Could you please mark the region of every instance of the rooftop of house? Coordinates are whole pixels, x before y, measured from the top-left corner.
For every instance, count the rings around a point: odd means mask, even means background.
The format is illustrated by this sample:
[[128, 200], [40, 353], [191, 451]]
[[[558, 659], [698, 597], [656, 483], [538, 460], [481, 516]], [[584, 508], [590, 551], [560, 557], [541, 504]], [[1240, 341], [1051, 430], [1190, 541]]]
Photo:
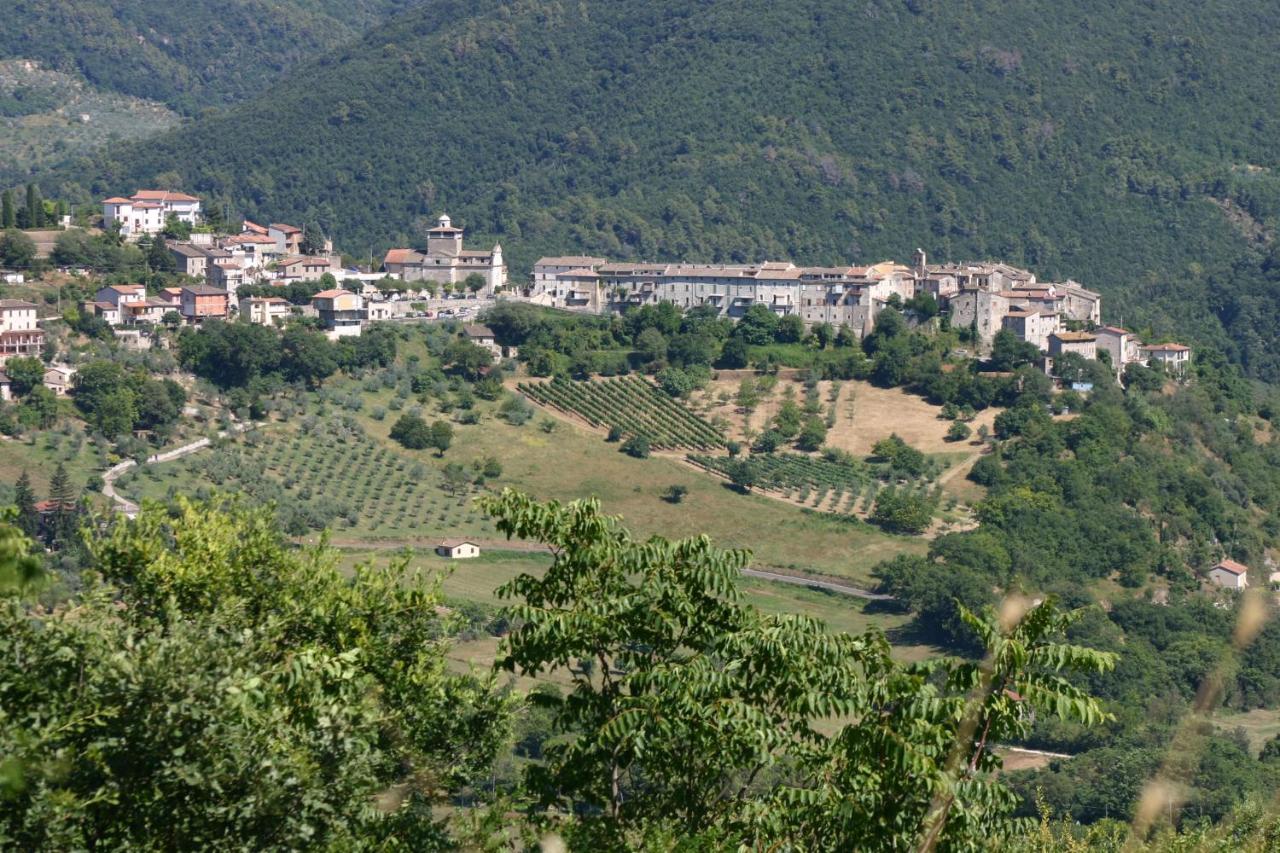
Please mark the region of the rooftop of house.
[[1051, 337], [1063, 342], [1081, 343], [1096, 341], [1096, 336], [1089, 332], [1073, 331], [1061, 331], [1052, 333]]
[[192, 244], [175, 241], [167, 241], [167, 245], [170, 250], [188, 258], [199, 258], [207, 256], [205, 250]]
[[1122, 328], [1114, 326], [1102, 326], [1096, 330], [1096, 334], [1123, 335], [1127, 335], [1131, 332]]
[[1185, 352], [1191, 350], [1187, 346], [1175, 343], [1161, 343], [1163, 344], [1145, 345], [1139, 348], [1144, 351], [1155, 352]]
[[266, 235], [268, 231], [268, 228], [253, 222], [246, 219], [243, 222], [242, 229], [242, 233], [250, 233], [260, 235]]
[[331, 260], [327, 257], [299, 256], [295, 256], [279, 261], [277, 266], [280, 268], [294, 266], [331, 266]]
[[1222, 560], [1213, 566], [1211, 571], [1220, 569], [1228, 572], [1234, 575], [1243, 575], [1247, 573], [1248, 567], [1234, 560], [1228, 558]]
[[468, 539], [446, 539], [441, 541], [437, 547], [452, 549], [462, 545], [469, 545], [476, 546], [476, 543]]
[[131, 199], [116, 196], [108, 198], [103, 201], [104, 204], [133, 204]]
[[313, 295], [312, 299], [333, 299], [345, 296], [355, 296], [353, 292], [342, 289], [332, 289], [319, 292]]
[[184, 286], [181, 290], [183, 294], [190, 294], [196, 296], [229, 296], [226, 290], [205, 285]]
[[478, 324], [466, 326], [463, 331], [468, 338], [482, 339], [495, 338], [495, 334], [492, 329], [484, 325]]
[[397, 264], [410, 263], [423, 258], [422, 254], [412, 249], [406, 248], [395, 248], [388, 250], [384, 258], [384, 263], [389, 264]]
[[302, 228], [283, 223], [273, 223], [268, 227], [286, 234], [302, 234]]
[[0, 299], [0, 310], [33, 310], [37, 309], [37, 305], [33, 303], [21, 300], [5, 299]]
[[193, 196], [178, 192], [163, 190], [139, 190], [132, 195], [132, 200], [137, 201], [180, 202], [200, 202], [199, 198]]

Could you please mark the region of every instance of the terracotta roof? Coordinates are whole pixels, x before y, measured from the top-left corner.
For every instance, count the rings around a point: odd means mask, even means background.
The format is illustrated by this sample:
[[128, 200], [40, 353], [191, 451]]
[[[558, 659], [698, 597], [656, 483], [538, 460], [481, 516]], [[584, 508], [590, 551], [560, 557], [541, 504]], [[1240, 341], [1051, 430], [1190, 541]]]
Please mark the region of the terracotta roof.
[[1061, 331], [1052, 333], [1051, 337], [1056, 337], [1059, 341], [1068, 342], [1087, 342], [1096, 341], [1096, 337], [1092, 334], [1087, 332], [1083, 332]]
[[421, 254], [412, 249], [404, 248], [394, 248], [388, 250], [384, 258], [384, 264], [402, 264], [411, 263], [423, 257]]
[[125, 285], [111, 285], [106, 288], [120, 293], [133, 294], [145, 289], [143, 284], [127, 284]]
[[141, 200], [145, 201], [194, 202], [201, 201], [196, 197], [178, 192], [158, 190], [138, 190], [131, 198], [136, 201]]
[[40, 513], [57, 511], [60, 509], [74, 510], [77, 504], [73, 501], [61, 502], [53, 500], [43, 500], [35, 503], [35, 509]]
[[330, 289], [313, 294], [313, 299], [332, 299], [347, 295], [355, 295], [351, 292], [343, 289]]
[[119, 197], [112, 197], [104, 200], [103, 204], [132, 204], [132, 200], [127, 198]]
[[244, 231], [265, 236], [268, 230], [265, 226], [259, 225], [246, 219], [243, 223], [243, 227]]
[[0, 309], [9, 310], [36, 309], [37, 305], [23, 300], [3, 299], [0, 302]]
[[1103, 326], [1096, 331], [1101, 333], [1105, 332], [1110, 334], [1123, 335], [1131, 334], [1128, 331], [1122, 328], [1113, 326]]
[[246, 234], [242, 234], [227, 238], [224, 243], [243, 244], [249, 243], [256, 244], [275, 244], [277, 241], [263, 234], [250, 233]]
[[1247, 573], [1248, 567], [1238, 562], [1228, 558], [1222, 560], [1213, 566], [1211, 571], [1220, 569], [1235, 575], [1243, 575]]
[[286, 234], [302, 233], [302, 229], [288, 224], [278, 223], [271, 223], [270, 228], [280, 231]]
[[1148, 345], [1140, 347], [1141, 350], [1148, 351], [1183, 352], [1191, 349], [1184, 345], [1173, 343], [1163, 343], [1165, 344]]

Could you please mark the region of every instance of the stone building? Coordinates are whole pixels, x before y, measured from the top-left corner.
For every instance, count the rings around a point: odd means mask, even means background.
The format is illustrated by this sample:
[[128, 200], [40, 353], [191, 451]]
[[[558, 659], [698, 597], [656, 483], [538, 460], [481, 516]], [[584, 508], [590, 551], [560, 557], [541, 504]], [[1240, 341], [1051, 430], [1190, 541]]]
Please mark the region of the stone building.
[[500, 244], [495, 244], [490, 251], [464, 249], [463, 243], [464, 230], [453, 226], [449, 216], [441, 214], [436, 225], [426, 231], [426, 245], [424, 249], [397, 248], [389, 250], [384, 259], [384, 269], [388, 274], [398, 276], [407, 281], [433, 281], [441, 283], [457, 284], [478, 273], [485, 281], [484, 294], [491, 294], [505, 287], [507, 280], [507, 271]]

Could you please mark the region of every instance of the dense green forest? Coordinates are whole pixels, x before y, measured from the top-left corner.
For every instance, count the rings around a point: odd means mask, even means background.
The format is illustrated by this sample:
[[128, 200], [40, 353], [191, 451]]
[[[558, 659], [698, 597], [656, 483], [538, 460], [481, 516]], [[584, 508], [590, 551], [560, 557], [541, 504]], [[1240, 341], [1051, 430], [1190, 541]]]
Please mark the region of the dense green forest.
[[7, 11], [0, 33], [0, 58], [34, 59], [58, 69], [78, 73], [101, 89], [168, 103], [183, 112], [195, 113], [258, 93], [281, 72], [353, 38], [390, 13], [412, 6], [412, 0], [231, 0], [227, 2], [159, 2], [155, 0], [20, 0]]
[[1259, 377], [1280, 378], [1280, 363], [1265, 342], [1280, 324], [1270, 292], [1280, 270], [1271, 245], [1280, 196], [1276, 175], [1280, 68], [1273, 8], [1260, 0], [1142, 4], [886, 0], [851, 6], [831, 0], [791, 0], [782, 3], [673, 0], [649, 4], [465, 3], [445, 1], [422, 7], [309, 64], [247, 104], [136, 148], [123, 146], [68, 173], [82, 192], [106, 193], [163, 175], [254, 218], [317, 221], [356, 255], [409, 241], [422, 217], [445, 209], [479, 241], [502, 239], [518, 279], [540, 253], [597, 252], [620, 257], [741, 261], [784, 256], [808, 263], [906, 258], [920, 245], [935, 259], [997, 257], [1032, 266], [1045, 279], [1072, 277], [1107, 294], [1109, 319], [1153, 333], [1217, 343]]

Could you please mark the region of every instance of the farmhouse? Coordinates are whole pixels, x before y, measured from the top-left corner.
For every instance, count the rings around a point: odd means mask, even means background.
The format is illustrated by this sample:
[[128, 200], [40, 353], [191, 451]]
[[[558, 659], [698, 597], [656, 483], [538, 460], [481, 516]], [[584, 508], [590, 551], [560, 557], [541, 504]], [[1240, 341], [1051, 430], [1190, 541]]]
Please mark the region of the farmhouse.
[[50, 365], [44, 372], [42, 384], [57, 396], [65, 396], [70, 392], [73, 378], [76, 372], [76, 368], [66, 365]]
[[1212, 567], [1208, 573], [1208, 577], [1216, 584], [1227, 589], [1242, 590], [1248, 587], [1247, 566], [1231, 559], [1223, 559]]
[[441, 542], [435, 549], [436, 553], [443, 557], [454, 559], [474, 558], [480, 555], [480, 549], [475, 543], [462, 539], [449, 539]]
[[426, 249], [397, 248], [389, 250], [384, 259], [384, 269], [388, 274], [398, 276], [407, 281], [433, 281], [441, 283], [458, 284], [474, 274], [480, 275], [485, 281], [485, 292], [490, 295], [507, 284], [507, 271], [500, 244], [495, 244], [490, 251], [463, 249], [463, 229], [452, 226], [450, 216], [441, 215], [436, 225], [426, 231]]

